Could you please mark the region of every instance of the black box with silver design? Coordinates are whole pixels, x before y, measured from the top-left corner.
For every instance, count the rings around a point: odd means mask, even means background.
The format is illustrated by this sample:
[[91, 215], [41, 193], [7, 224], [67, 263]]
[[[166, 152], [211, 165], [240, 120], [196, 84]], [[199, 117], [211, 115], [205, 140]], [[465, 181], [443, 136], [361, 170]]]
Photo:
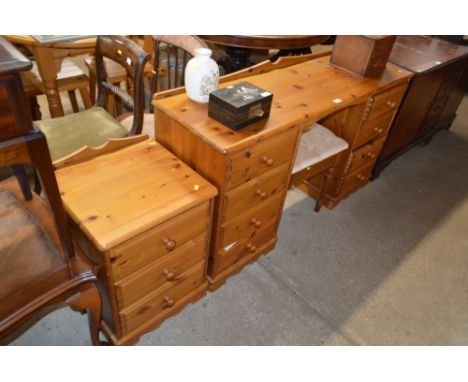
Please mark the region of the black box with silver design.
[[242, 82], [237, 84], [211, 92], [209, 97], [208, 114], [209, 116], [234, 130], [238, 130], [257, 121], [268, 118], [270, 112], [273, 95], [271, 93], [248, 82]]

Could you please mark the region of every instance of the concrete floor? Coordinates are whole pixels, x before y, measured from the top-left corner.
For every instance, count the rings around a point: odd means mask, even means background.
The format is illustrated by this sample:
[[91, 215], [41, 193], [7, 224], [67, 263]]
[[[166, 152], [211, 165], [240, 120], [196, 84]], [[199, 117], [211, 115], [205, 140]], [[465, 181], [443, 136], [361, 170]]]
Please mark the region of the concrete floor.
[[[158, 329], [141, 337], [140, 345], [450, 345], [468, 345], [468, 95], [462, 103], [452, 130], [439, 133], [427, 147], [414, 149], [390, 165], [379, 178], [332, 210], [323, 209], [319, 215], [313, 212], [313, 202], [298, 190], [289, 191], [279, 232], [279, 241], [275, 250], [231, 279], [222, 287], [167, 321]], [[86, 317], [66, 308], [61, 308], [42, 319], [10, 344], [15, 345], [90, 345]]]

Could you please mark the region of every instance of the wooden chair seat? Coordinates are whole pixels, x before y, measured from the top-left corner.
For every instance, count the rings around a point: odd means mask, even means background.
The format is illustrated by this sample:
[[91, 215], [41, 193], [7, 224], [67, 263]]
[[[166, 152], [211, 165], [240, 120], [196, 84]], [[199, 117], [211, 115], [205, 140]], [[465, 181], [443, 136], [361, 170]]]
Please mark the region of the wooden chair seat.
[[110, 138], [121, 138], [128, 135], [129, 131], [117, 121], [102, 107], [96, 106], [82, 112], [58, 118], [43, 120], [35, 122], [36, 126], [43, 132], [46, 137], [52, 160], [55, 161], [72, 153], [85, 146], [93, 147], [97, 147], [105, 143]]
[[31, 209], [40, 211], [35, 217], [30, 212], [15, 196], [19, 191], [16, 181], [12, 179], [0, 184], [0, 216], [2, 216], [2, 228], [0, 232], [0, 301], [51, 273], [55, 272], [64, 267], [63, 253], [60, 257], [56, 248], [60, 248], [59, 243], [53, 244], [50, 237], [58, 238], [55, 232], [51, 232], [53, 226], [50, 214], [45, 205], [35, 198], [29, 203], [33, 205]]
[[51, 211], [44, 200], [33, 193], [31, 200], [25, 200], [16, 179], [11, 178], [0, 183], [0, 215], [2, 219], [2, 227], [0, 238], [0, 338], [6, 338], [44, 306], [75, 296], [67, 301], [70, 306], [80, 309], [84, 299], [92, 298], [94, 304], [99, 304], [93, 318], [94, 331], [93, 344], [99, 344], [98, 334], [100, 317], [100, 298], [96, 289], [87, 284], [97, 279], [91, 266], [78, 250], [72, 259], [66, 260], [65, 256]]
[[[89, 78], [78, 66], [68, 59], [64, 59], [59, 73], [57, 79], [57, 84], [59, 91], [66, 91], [69, 95], [73, 110], [76, 114], [79, 110], [75, 93], [76, 89], [80, 92], [85, 108], [90, 108], [92, 104], [88, 88], [89, 84]], [[31, 99], [32, 98], [40, 95], [45, 94], [45, 89], [35, 61], [33, 64], [32, 70], [20, 73], [26, 97]], [[35, 119], [40, 119], [36, 117]]]

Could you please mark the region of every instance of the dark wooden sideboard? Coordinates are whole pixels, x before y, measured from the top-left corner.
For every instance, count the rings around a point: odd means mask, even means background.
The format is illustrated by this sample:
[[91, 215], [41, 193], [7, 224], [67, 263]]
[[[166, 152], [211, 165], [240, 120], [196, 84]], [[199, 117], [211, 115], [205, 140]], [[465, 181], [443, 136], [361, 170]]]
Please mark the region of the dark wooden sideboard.
[[451, 125], [456, 116], [456, 111], [460, 104], [467, 88], [468, 78], [468, 47], [461, 46], [436, 38], [424, 36], [399, 36], [394, 45], [389, 61], [398, 65], [415, 74], [409, 85], [408, 90], [393, 123], [387, 140], [375, 166], [372, 177], [378, 176], [384, 168], [400, 155], [417, 145], [423, 143], [428, 143], [436, 133], [443, 129], [448, 129]]

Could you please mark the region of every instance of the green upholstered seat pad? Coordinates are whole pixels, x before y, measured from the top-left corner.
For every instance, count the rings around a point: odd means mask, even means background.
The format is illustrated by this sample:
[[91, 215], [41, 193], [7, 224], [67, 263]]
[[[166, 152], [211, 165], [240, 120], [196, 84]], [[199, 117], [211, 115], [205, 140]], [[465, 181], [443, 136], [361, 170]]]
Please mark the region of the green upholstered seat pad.
[[93, 107], [88, 110], [58, 118], [36, 121], [35, 124], [46, 136], [52, 160], [54, 161], [68, 155], [85, 146], [96, 147], [106, 143], [109, 138], [121, 138], [128, 135], [128, 130], [112, 117], [106, 110], [101, 107]]

